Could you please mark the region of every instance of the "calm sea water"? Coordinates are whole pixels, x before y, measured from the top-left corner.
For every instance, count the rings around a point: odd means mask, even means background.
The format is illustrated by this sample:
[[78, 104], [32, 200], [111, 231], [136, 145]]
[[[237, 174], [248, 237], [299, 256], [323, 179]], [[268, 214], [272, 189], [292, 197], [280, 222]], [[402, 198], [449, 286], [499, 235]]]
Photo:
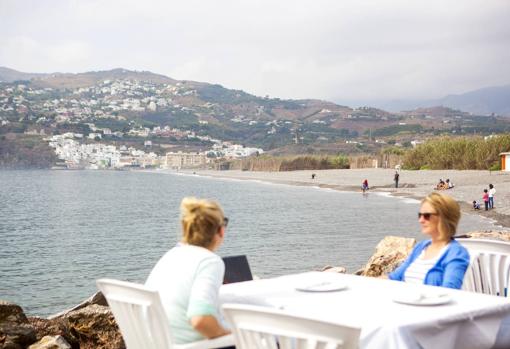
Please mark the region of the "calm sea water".
[[[0, 171], [0, 298], [20, 304], [29, 315], [46, 316], [63, 310], [78, 303], [96, 291], [95, 280], [103, 276], [142, 283], [158, 259], [178, 241], [180, 235], [178, 219], [180, 199], [188, 195], [217, 199], [230, 219], [225, 242], [218, 253], [222, 255], [247, 254], [253, 273], [262, 278], [317, 269], [327, 265], [344, 266], [351, 272], [362, 266], [373, 252], [377, 243], [386, 235], [398, 235], [422, 239], [416, 217], [418, 202], [414, 200], [391, 198], [373, 194], [348, 193], [316, 188], [266, 184], [257, 182], [226, 180], [164, 173], [99, 171]], [[460, 231], [490, 228], [489, 223], [476, 216], [463, 216]]]

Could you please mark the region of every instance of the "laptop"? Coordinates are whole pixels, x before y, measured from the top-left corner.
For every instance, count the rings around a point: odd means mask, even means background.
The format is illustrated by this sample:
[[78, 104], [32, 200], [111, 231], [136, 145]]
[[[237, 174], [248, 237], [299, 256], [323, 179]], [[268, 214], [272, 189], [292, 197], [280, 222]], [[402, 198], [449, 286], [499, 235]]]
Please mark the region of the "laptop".
[[223, 284], [227, 284], [231, 283], [254, 280], [253, 278], [248, 261], [246, 255], [241, 255], [237, 256], [232, 256], [222, 257], [225, 265], [225, 272]]

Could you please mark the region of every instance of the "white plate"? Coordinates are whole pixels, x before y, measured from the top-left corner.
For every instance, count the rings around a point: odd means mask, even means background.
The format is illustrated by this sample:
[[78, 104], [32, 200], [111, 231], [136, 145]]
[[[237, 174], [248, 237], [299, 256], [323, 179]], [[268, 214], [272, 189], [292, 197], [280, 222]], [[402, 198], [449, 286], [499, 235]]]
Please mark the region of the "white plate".
[[295, 289], [298, 291], [305, 292], [327, 292], [338, 291], [343, 290], [347, 288], [347, 284], [343, 282], [337, 281], [325, 281], [323, 282], [318, 282], [296, 287]]
[[408, 293], [400, 294], [394, 297], [393, 300], [395, 302], [404, 304], [422, 306], [427, 306], [447, 304], [453, 300], [450, 295], [446, 293], [439, 293], [441, 292], [433, 293], [428, 293], [410, 292]]

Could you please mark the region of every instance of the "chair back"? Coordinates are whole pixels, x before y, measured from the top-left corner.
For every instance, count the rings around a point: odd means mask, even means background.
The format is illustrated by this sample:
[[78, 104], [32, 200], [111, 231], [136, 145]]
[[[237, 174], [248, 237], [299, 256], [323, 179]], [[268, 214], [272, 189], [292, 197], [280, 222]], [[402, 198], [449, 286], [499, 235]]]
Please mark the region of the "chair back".
[[508, 297], [508, 291], [510, 279], [510, 255], [491, 252], [478, 252], [471, 255], [471, 260], [470, 265], [465, 275], [462, 289], [469, 291], [505, 297]]
[[170, 332], [170, 326], [162, 305], [160, 299], [158, 291], [151, 290], [142, 285], [110, 279], [101, 279], [97, 281], [97, 285], [105, 297], [110, 307], [124, 339], [127, 349], [164, 349], [172, 348], [172, 340]]
[[466, 238], [457, 238], [456, 240], [470, 252], [470, 254], [475, 254], [478, 252], [491, 252], [505, 254], [510, 254], [510, 242], [504, 241], [494, 240], [488, 239]]
[[510, 267], [510, 242], [488, 239], [466, 238], [459, 238], [456, 240], [468, 250], [471, 258], [470, 265], [465, 275], [462, 288], [463, 290], [506, 297], [508, 296], [509, 271]]
[[358, 348], [360, 329], [356, 328], [295, 315], [279, 310], [263, 307], [234, 304], [224, 304], [223, 308], [226, 318], [232, 326], [236, 344], [236, 349], [298, 349], [302, 348], [311, 349], [353, 349]]

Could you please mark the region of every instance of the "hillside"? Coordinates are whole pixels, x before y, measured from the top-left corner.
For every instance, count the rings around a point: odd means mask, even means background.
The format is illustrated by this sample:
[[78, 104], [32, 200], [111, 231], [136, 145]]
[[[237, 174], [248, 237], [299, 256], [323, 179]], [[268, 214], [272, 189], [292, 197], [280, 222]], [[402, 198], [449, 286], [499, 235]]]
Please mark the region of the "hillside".
[[161, 84], [167, 83], [172, 84], [176, 83], [176, 81], [165, 76], [144, 71], [139, 72], [126, 70], [127, 69], [118, 68], [107, 71], [96, 71], [76, 74], [64, 73], [59, 73], [47, 74], [31, 78], [32, 85], [36, 87], [46, 87], [58, 89], [73, 88], [89, 87], [105, 80], [130, 79]]
[[372, 107], [352, 108], [327, 101], [310, 99], [292, 100], [256, 96], [240, 90], [228, 89], [220, 85], [191, 81], [181, 81], [150, 72], [119, 69], [81, 73], [27, 74], [4, 68], [2, 76], [24, 81], [0, 82], [0, 134], [24, 135], [37, 134], [54, 135], [72, 132], [86, 136], [93, 133], [92, 138], [108, 144], [122, 144], [143, 149], [148, 140], [159, 155], [169, 150], [203, 151], [215, 144], [220, 148], [224, 142], [258, 148], [277, 154], [294, 153], [344, 153], [348, 154], [376, 152], [389, 145], [410, 147], [412, 142], [419, 142], [436, 135], [489, 135], [493, 133], [510, 132], [510, 119], [472, 114], [456, 109], [441, 107], [420, 108], [397, 113]]
[[449, 95], [442, 98], [429, 100], [404, 100], [382, 101], [373, 102], [373, 104], [385, 109], [397, 112], [397, 111], [410, 110], [418, 108], [444, 107], [456, 109], [476, 115], [489, 115], [493, 114], [510, 117], [510, 84], [503, 86], [498, 86], [479, 89], [461, 94]]
[[29, 80], [35, 78], [41, 78], [45, 76], [47, 74], [27, 73], [21, 72], [5, 67], [0, 67], [0, 82], [5, 82], [9, 83], [20, 80]]

